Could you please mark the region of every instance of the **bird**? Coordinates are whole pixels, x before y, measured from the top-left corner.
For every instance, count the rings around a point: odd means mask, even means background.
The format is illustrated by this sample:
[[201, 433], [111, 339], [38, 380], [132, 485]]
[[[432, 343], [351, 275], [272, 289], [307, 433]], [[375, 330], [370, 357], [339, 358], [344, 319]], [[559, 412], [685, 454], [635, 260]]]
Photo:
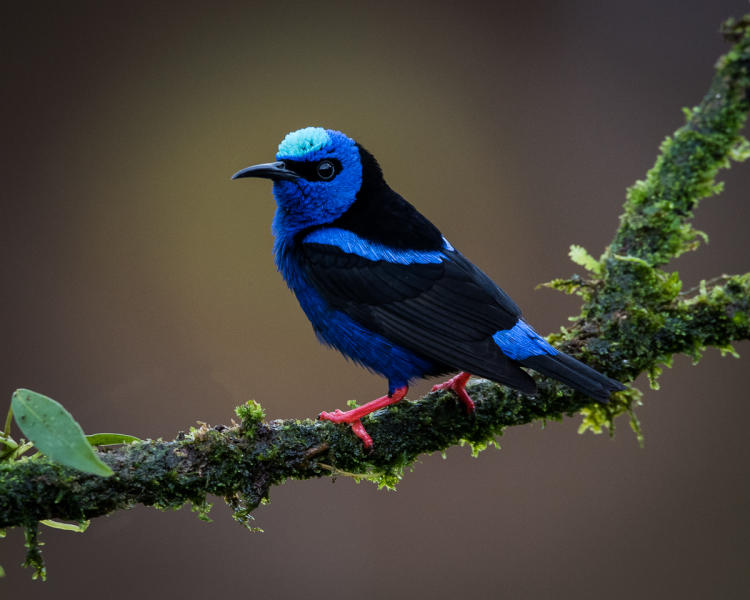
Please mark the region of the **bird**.
[[611, 393], [624, 390], [625, 386], [553, 347], [522, 318], [521, 310], [506, 293], [450, 243], [438, 228], [386, 183], [379, 163], [367, 149], [340, 131], [318, 127], [307, 127], [288, 133], [280, 143], [274, 162], [253, 165], [236, 172], [231, 178], [264, 178], [273, 181], [273, 195], [277, 205], [272, 225], [275, 264], [310, 321], [319, 340], [388, 381], [388, 394], [349, 411], [320, 412], [319, 419], [348, 424], [369, 451], [374, 442], [360, 421], [367, 414], [403, 400], [412, 380], [459, 373], [431, 390], [451, 390], [471, 414], [476, 408], [465, 387], [471, 375], [482, 377], [532, 396], [538, 388], [526, 368], [557, 380], [600, 403], [608, 403]]

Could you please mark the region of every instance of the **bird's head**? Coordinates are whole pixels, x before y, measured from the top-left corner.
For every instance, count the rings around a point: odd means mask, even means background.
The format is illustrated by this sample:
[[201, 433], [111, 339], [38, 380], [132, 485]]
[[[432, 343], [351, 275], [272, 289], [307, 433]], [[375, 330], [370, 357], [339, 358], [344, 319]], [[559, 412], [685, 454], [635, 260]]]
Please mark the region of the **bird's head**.
[[344, 213], [355, 201], [362, 184], [362, 164], [359, 148], [355, 141], [338, 131], [316, 127], [309, 127], [289, 133], [280, 143], [276, 157], [277, 162], [256, 165], [240, 170], [231, 178], [258, 177], [271, 179], [274, 183], [273, 192], [279, 209], [283, 214], [285, 227], [296, 230], [333, 221]]

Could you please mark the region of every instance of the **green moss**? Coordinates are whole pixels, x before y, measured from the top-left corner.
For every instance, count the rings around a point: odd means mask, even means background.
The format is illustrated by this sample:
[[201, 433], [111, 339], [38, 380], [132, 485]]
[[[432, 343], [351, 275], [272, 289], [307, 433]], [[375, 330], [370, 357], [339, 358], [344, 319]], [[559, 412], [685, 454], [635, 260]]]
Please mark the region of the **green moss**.
[[199, 519], [206, 522], [212, 522], [212, 520], [209, 516], [210, 511], [213, 505], [206, 500], [205, 496], [202, 498], [191, 501], [191, 510], [196, 513]]
[[234, 519], [250, 531], [256, 533], [262, 533], [263, 529], [253, 526], [254, 519], [251, 512], [257, 507], [260, 502], [260, 499], [256, 502], [247, 503], [245, 499], [241, 496], [233, 496], [235, 497], [225, 498], [225, 499], [233, 511], [232, 515]]
[[23, 566], [31, 569], [33, 579], [39, 578], [43, 581], [46, 580], [46, 568], [41, 551], [41, 547], [45, 544], [39, 540], [39, 530], [38, 526], [35, 522], [33, 525], [28, 525], [24, 528], [26, 555]]
[[595, 275], [601, 275], [602, 269], [602, 264], [591, 256], [582, 246], [576, 245], [571, 245], [570, 247], [569, 256], [573, 262], [582, 266], [588, 271]]
[[480, 441], [472, 441], [463, 439], [459, 441], [459, 445], [462, 446], [468, 445], [470, 449], [472, 458], [477, 458], [481, 452], [490, 447], [494, 447], [500, 450], [500, 446], [494, 438], [490, 438], [488, 439], [484, 439]]
[[748, 38], [744, 37], [718, 64], [718, 73], [711, 88], [700, 106], [684, 111], [686, 124], [672, 136], [665, 139], [654, 167], [648, 172], [645, 180], [637, 181], [627, 192], [627, 200], [621, 226], [609, 252], [613, 254], [636, 256], [655, 266], [663, 264], [684, 252], [695, 248], [701, 236], [688, 222], [698, 201], [721, 191], [721, 184], [714, 181], [719, 169], [729, 167], [729, 160], [745, 160], [750, 154], [750, 147], [739, 131], [746, 118], [748, 103], [747, 93]]
[[611, 401], [607, 404], [591, 404], [582, 408], [579, 412], [583, 418], [578, 430], [579, 434], [589, 431], [599, 436], [606, 428], [613, 437], [615, 430], [615, 419], [622, 414], [628, 414], [631, 427], [641, 445], [643, 438], [639, 422], [633, 408], [640, 405], [642, 394], [636, 389], [632, 388], [613, 395]]
[[241, 419], [240, 430], [245, 436], [250, 438], [254, 437], [257, 426], [262, 423], [266, 416], [264, 411], [260, 404], [254, 400], [250, 400], [244, 404], [235, 408], [235, 413]]
[[395, 491], [397, 485], [403, 476], [404, 468], [395, 467], [389, 467], [373, 474], [368, 479], [372, 481], [377, 485], [378, 489], [385, 489]]

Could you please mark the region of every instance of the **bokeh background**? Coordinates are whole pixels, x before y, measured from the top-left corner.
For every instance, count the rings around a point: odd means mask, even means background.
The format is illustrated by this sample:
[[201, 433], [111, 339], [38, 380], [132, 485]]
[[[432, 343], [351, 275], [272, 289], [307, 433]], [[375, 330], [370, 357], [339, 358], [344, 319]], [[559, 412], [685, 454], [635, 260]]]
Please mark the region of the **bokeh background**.
[[[376, 153], [392, 186], [441, 226], [447, 237], [509, 291], [541, 332], [555, 331], [576, 311], [576, 300], [535, 285], [580, 270], [566, 258], [571, 242], [600, 253], [617, 226], [625, 189], [652, 166], [660, 141], [682, 123], [681, 107], [696, 104], [707, 88], [715, 60], [726, 48], [717, 30], [724, 17], [746, 13], [750, 5], [740, 0], [594, 2], [320, 2], [70, 2], [4, 3], [0, 20], [2, 55], [2, 350], [0, 395], [8, 401], [15, 387], [32, 388], [64, 402], [88, 432], [113, 431], [168, 439], [197, 421], [228, 423], [235, 405], [255, 397], [272, 418], [302, 417], [382, 395], [386, 383], [318, 345], [304, 316], [273, 267], [270, 226], [274, 207], [268, 182], [228, 180], [237, 169], [273, 158], [277, 144], [288, 131], [312, 124], [341, 129]], [[207, 525], [186, 510], [167, 514], [143, 507], [95, 520], [84, 535], [44, 530], [49, 581], [41, 585], [18, 566], [23, 557], [22, 533], [13, 529], [0, 546], [1, 597], [71, 598], [96, 592], [111, 598], [216, 596], [286, 598], [631, 598], [745, 598], [750, 580], [750, 487], [746, 462], [750, 344], [741, 343], [739, 361], [710, 350], [696, 368], [683, 356], [661, 378], [661, 391], [647, 391], [639, 413], [647, 440], [642, 450], [623, 419], [616, 437], [577, 435], [578, 420], [511, 429], [500, 439], [503, 449], [472, 458], [465, 447], [422, 458], [393, 494], [348, 479], [290, 482], [272, 490], [271, 503], [255, 512], [262, 535], [245, 531], [218, 500]], [[727, 192], [700, 205], [695, 224], [710, 234], [710, 244], [676, 262], [687, 288], [705, 277], [749, 270], [750, 164], [720, 174]]]

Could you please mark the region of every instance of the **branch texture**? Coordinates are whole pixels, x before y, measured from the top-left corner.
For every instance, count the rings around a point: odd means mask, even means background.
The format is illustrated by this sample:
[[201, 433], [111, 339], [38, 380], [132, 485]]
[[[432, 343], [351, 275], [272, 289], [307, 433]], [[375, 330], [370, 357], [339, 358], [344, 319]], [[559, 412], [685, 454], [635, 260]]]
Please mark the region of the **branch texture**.
[[[468, 385], [477, 410], [470, 418], [450, 392], [433, 393], [415, 402], [403, 402], [365, 418], [364, 423], [376, 443], [368, 454], [347, 426], [309, 420], [264, 421], [261, 407], [253, 402], [238, 408], [239, 425], [195, 428], [171, 441], [142, 441], [100, 451], [100, 456], [115, 472], [110, 478], [84, 474], [41, 457], [0, 464], [0, 527], [23, 526], [33, 539], [39, 520], [55, 518], [82, 521], [141, 503], [161, 508], [177, 508], [188, 502], [206, 513], [208, 493], [225, 498], [241, 522], [250, 525], [250, 512], [268, 496], [270, 487], [289, 478], [303, 479], [343, 473], [376, 480], [380, 485], [393, 486], [405, 468], [422, 453], [440, 451], [458, 443], [470, 443], [477, 451], [493, 441], [505, 427], [583, 412], [585, 429], [611, 428], [616, 415], [631, 411], [641, 396], [636, 389], [620, 393], [608, 406], [590, 405], [589, 399], [551, 380], [538, 379], [539, 393], [533, 399], [482, 379]], [[664, 141], [654, 167], [629, 189], [619, 230], [601, 258], [596, 260], [579, 247], [571, 249], [571, 258], [586, 269], [586, 275], [550, 282], [550, 286], [582, 297], [581, 315], [570, 328], [552, 336], [554, 342], [593, 367], [621, 381], [631, 381], [642, 372], [657, 375], [660, 364], [668, 363], [674, 354], [685, 353], [697, 358], [708, 345], [730, 350], [732, 341], [750, 339], [750, 274], [720, 277], [692, 292], [682, 293], [679, 276], [661, 268], [684, 251], [695, 249], [703, 235], [691, 227], [692, 212], [699, 200], [721, 191], [715, 179], [719, 169], [750, 154], [747, 143], [740, 134], [750, 103], [750, 17], [725, 25], [725, 35], [733, 46], [717, 63], [716, 74], [702, 103], [686, 113], [686, 124]]]

